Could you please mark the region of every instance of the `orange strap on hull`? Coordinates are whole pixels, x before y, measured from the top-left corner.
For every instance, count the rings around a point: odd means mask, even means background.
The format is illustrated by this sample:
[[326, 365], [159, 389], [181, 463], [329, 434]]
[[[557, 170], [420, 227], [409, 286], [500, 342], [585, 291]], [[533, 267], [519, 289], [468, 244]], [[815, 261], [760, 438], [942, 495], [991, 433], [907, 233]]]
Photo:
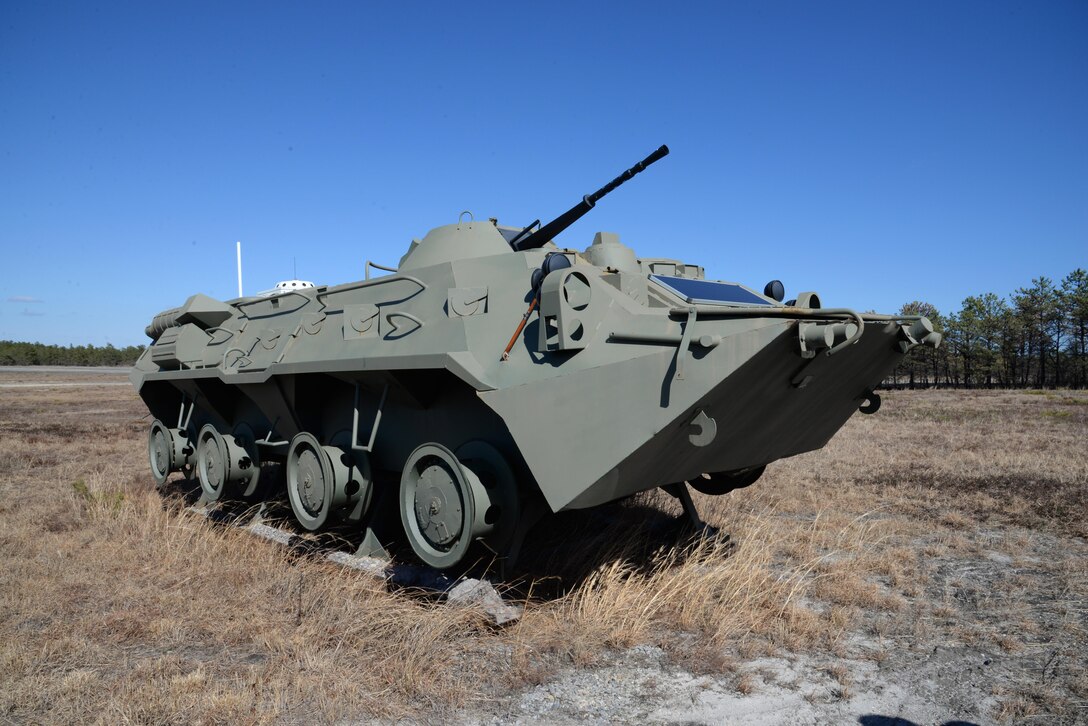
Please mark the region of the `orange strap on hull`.
[[517, 339], [521, 334], [532, 312], [535, 308], [539, 299], [539, 294], [533, 298], [533, 299], [528, 309], [522, 318], [513, 335], [507, 345], [501, 357], [502, 362], [508, 360], [509, 354]]

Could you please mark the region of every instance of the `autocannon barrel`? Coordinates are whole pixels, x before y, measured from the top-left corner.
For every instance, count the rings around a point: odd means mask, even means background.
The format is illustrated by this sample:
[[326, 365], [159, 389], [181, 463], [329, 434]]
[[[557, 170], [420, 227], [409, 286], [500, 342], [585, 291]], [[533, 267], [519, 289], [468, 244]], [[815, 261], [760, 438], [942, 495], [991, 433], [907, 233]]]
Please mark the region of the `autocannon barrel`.
[[625, 171], [610, 182], [591, 194], [584, 196], [580, 202], [563, 214], [514, 244], [517, 251], [539, 248], [565, 230], [594, 207], [597, 201], [669, 153], [667, 145], [662, 145], [644, 159]]

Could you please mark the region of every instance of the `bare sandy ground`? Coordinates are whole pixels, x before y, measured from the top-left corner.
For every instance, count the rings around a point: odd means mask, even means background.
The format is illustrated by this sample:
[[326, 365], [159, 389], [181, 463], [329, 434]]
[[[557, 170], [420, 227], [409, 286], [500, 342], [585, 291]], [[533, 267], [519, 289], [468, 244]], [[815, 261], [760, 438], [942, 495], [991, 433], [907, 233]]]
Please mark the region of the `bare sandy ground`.
[[75, 388], [101, 386], [128, 386], [127, 376], [131, 369], [127, 367], [53, 366], [2, 366], [0, 370], [0, 388]]
[[4, 366], [0, 368], [0, 373], [9, 374], [16, 374], [55, 375], [64, 375], [78, 376], [85, 374], [126, 375], [132, 370], [127, 366]]

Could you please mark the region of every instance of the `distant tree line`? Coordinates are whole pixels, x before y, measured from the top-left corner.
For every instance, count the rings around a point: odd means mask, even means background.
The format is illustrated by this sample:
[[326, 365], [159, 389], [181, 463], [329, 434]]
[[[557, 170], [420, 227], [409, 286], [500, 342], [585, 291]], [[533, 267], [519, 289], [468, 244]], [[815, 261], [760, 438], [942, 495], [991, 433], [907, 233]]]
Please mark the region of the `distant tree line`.
[[900, 314], [925, 314], [945, 336], [938, 350], [920, 346], [896, 369], [892, 383], [911, 386], [990, 387], [1062, 387], [1083, 388], [1088, 386], [1088, 272], [1077, 268], [1057, 285], [1047, 277], [1034, 278], [1030, 287], [1020, 288], [1007, 300], [990, 293], [967, 297], [958, 312], [942, 314], [928, 303], [917, 301], [903, 305]]
[[113, 366], [132, 365], [143, 351], [145, 346], [131, 346], [116, 348], [110, 344], [100, 347], [92, 345], [80, 346], [62, 346], [4, 340], [0, 340], [0, 366], [23, 365], [96, 366]]

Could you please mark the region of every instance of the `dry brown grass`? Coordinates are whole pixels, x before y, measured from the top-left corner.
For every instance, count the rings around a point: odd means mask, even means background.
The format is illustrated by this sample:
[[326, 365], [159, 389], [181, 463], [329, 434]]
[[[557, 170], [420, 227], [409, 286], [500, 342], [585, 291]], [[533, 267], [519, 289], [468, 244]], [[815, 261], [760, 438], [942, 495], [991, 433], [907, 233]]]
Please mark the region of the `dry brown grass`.
[[[718, 499], [696, 496], [706, 520], [732, 534], [737, 549], [713, 541], [662, 548], [681, 509], [669, 496], [655, 491], [601, 513], [574, 514], [564, 519], [563, 537], [531, 552], [514, 590], [529, 599], [523, 619], [505, 630], [492, 630], [480, 614], [389, 591], [361, 574], [283, 549], [185, 513], [181, 502], [153, 491], [145, 468], [145, 411], [130, 389], [114, 388], [0, 389], [0, 716], [20, 721], [83, 723], [304, 722], [359, 718], [441, 718], [501, 696], [506, 690], [545, 682], [561, 668], [598, 666], [611, 650], [652, 642], [692, 672], [731, 673], [740, 659], [789, 650], [885, 660], [895, 650], [935, 640], [986, 642], [1013, 655], [1044, 639], [1084, 642], [1085, 565], [1075, 551], [1041, 564], [1034, 560], [992, 583], [1023, 596], [1044, 576], [1066, 588], [1052, 603], [1013, 604], [955, 581], [943, 564], [1032, 548], [1038, 531], [1049, 537], [1084, 536], [1088, 496], [1088, 396], [1064, 394], [902, 392], [888, 395], [877, 417], [855, 417], [827, 449], [773, 465], [757, 486]], [[1059, 688], [1043, 698], [1010, 691], [996, 716], [1015, 718], [1065, 709]], [[830, 665], [834, 699], [849, 699], [856, 688], [844, 666]], [[882, 644], [865, 655], [851, 643], [858, 632], [877, 636]], [[741, 672], [735, 683], [742, 694], [756, 688], [755, 681]], [[1026, 624], [1007, 633], [1004, 623]]]

